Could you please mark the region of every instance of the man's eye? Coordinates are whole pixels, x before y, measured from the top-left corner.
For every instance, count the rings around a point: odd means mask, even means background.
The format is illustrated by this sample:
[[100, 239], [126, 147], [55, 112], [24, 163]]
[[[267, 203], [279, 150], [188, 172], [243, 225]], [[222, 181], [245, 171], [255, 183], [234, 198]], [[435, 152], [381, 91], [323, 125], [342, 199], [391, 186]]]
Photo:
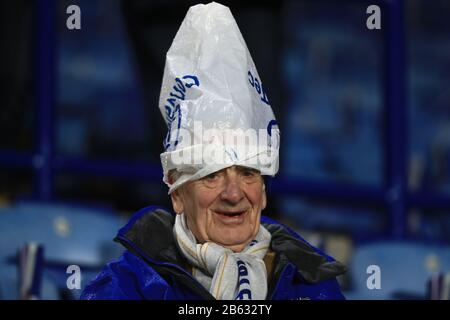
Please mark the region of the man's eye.
[[242, 177], [243, 177], [249, 181], [253, 181], [259, 177], [259, 172], [255, 170], [247, 169], [249, 170], [244, 170], [242, 173]]
[[214, 180], [218, 178], [218, 175], [215, 173], [213, 173], [211, 174], [207, 176], [206, 175], [206, 179], [210, 180]]

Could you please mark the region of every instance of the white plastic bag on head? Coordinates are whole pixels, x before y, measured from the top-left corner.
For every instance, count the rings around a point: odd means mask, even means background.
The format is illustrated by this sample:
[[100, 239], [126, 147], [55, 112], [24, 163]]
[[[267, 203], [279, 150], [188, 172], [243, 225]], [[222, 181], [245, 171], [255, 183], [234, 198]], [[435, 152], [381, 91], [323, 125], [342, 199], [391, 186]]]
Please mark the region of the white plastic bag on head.
[[[168, 127], [168, 133], [164, 143], [164, 151], [161, 155], [165, 183], [170, 187], [169, 194], [186, 181], [193, 181], [232, 165], [241, 165], [257, 169], [264, 175], [275, 175], [278, 169], [279, 130], [264, 87], [239, 29], [228, 7], [213, 2], [206, 5], [200, 4], [190, 8], [167, 54], [159, 106]], [[171, 184], [168, 175], [174, 168], [181, 176]]]

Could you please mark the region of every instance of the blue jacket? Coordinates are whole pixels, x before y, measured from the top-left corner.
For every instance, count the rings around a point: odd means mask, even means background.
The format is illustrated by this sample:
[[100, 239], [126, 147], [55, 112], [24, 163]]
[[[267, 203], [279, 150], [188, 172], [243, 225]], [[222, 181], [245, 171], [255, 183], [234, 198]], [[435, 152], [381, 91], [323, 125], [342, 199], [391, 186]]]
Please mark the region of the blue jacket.
[[[187, 262], [180, 252], [174, 239], [172, 230], [174, 222], [174, 215], [158, 207], [147, 207], [135, 213], [126, 226], [119, 230], [115, 240], [119, 242], [127, 249], [117, 261], [109, 263], [83, 291], [80, 299], [133, 299], [182, 300], [215, 299], [187, 270]], [[312, 246], [289, 228], [263, 216], [260, 221], [272, 235], [271, 248], [275, 253], [271, 278], [268, 288], [267, 299], [274, 300], [309, 299], [344, 299], [335, 276], [345, 273], [345, 267], [341, 264]]]

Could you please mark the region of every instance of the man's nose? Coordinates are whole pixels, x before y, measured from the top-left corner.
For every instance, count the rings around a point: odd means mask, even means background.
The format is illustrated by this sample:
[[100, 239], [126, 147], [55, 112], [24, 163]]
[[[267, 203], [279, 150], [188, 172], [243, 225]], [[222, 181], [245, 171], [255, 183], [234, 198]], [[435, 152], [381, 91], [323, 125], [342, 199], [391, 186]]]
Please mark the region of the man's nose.
[[240, 202], [244, 197], [245, 196], [237, 177], [235, 176], [228, 176], [226, 179], [225, 183], [225, 187], [222, 192], [221, 195], [221, 199], [225, 201], [227, 201], [233, 204], [236, 204]]

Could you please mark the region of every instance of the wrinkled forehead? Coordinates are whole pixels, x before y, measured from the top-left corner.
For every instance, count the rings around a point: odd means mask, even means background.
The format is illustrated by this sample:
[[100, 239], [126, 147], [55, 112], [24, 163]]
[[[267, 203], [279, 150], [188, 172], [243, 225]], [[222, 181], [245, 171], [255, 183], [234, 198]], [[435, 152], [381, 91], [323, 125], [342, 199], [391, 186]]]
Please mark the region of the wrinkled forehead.
[[[223, 168], [218, 168], [215, 170], [210, 170], [210, 171], [207, 175], [198, 177], [198, 178], [192, 181], [197, 181], [202, 179], [209, 175], [219, 173], [224, 173], [227, 171], [237, 172], [240, 173], [246, 171], [250, 171], [254, 173], [255, 174], [261, 175], [261, 171], [255, 168], [247, 166], [241, 165], [231, 165], [231, 166]], [[169, 174], [171, 178], [172, 182], [172, 183], [176, 181], [184, 174], [189, 174], [193, 173], [189, 171], [185, 171], [177, 169], [172, 169]]]
[[232, 166], [215, 171], [210, 174], [213, 174], [229, 172], [235, 172], [239, 173], [244, 172], [251, 171], [252, 173], [260, 175], [261, 174], [260, 170], [251, 167], [240, 165], [232, 165]]
[[[189, 179], [179, 184], [178, 188], [193, 182], [199, 181], [205, 178], [214, 174], [231, 172], [235, 172], [238, 174], [244, 173], [249, 171], [256, 175], [258, 175], [264, 183], [263, 176], [259, 170], [255, 168], [249, 166], [239, 165], [232, 165], [224, 168], [218, 168], [215, 170], [210, 170], [206, 174], [198, 176], [196, 179]], [[192, 173], [190, 171], [184, 172], [181, 170], [175, 169], [170, 171], [169, 176], [170, 174], [170, 179], [172, 184], [181, 179], [183, 180], [184, 177], [190, 177]]]

